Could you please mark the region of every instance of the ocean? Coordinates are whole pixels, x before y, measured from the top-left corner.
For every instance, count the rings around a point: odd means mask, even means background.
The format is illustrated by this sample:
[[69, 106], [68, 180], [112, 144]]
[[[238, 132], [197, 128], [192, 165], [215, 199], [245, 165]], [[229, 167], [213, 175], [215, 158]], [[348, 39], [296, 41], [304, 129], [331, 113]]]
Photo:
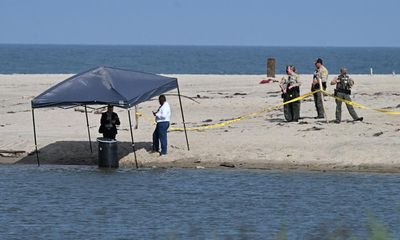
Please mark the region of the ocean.
[[277, 73], [283, 73], [286, 65], [291, 64], [296, 66], [299, 73], [304, 74], [312, 73], [314, 69], [314, 61], [318, 56], [325, 60], [325, 65], [332, 74], [337, 74], [340, 67], [348, 67], [350, 74], [369, 74], [372, 67], [375, 74], [385, 74], [400, 73], [400, 48], [352, 47], [263, 47], [229, 46], [141, 46], [83, 45], [26, 45], [0, 44], [0, 74], [26, 74], [77, 73], [98, 66], [109, 66], [153, 73], [168, 74], [266, 74], [266, 59], [273, 56], [277, 60]]
[[398, 239], [400, 235], [400, 193], [398, 189], [400, 177], [396, 174], [284, 171], [203, 169], [132, 169], [102, 170], [95, 166], [21, 165], [0, 165], [0, 239], [390, 239]]

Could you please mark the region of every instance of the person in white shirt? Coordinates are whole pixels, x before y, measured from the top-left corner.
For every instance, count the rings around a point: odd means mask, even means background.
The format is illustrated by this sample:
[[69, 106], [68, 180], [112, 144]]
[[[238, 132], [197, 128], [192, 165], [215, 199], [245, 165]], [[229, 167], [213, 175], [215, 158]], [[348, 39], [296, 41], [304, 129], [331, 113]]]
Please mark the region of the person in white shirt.
[[159, 152], [160, 148], [159, 147], [161, 142], [161, 150], [160, 155], [166, 155], [167, 153], [167, 131], [170, 125], [171, 110], [169, 105], [166, 99], [165, 95], [160, 95], [159, 98], [160, 107], [159, 108], [156, 112], [153, 112], [157, 124], [155, 129], [153, 133], [153, 151], [158, 152]]

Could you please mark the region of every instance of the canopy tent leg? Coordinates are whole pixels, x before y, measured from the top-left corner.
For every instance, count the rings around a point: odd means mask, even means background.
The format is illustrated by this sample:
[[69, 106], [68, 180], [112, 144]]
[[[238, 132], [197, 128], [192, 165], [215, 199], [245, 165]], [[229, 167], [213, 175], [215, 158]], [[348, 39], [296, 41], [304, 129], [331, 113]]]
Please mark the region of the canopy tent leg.
[[127, 112], [128, 111], [129, 124], [131, 137], [131, 141], [134, 154], [135, 161], [135, 165], [138, 170], [138, 165], [135, 146], [133, 135], [133, 133], [131, 119], [130, 111], [128, 108]]
[[177, 86], [178, 95], [180, 106], [181, 114], [183, 122], [184, 129], [186, 141], [188, 151], [190, 151], [190, 149], [187, 133], [185, 120], [184, 115], [182, 104], [180, 92], [178, 81], [179, 80], [176, 80]]
[[38, 166], [40, 166], [40, 163], [38, 150], [37, 145], [36, 130], [35, 123], [34, 108], [32, 108], [32, 112], [33, 128], [34, 136], [35, 150], [37, 162]]
[[84, 104], [85, 112], [87, 127], [88, 134], [90, 149], [91, 153], [93, 153], [91, 138], [90, 131], [89, 121], [88, 121], [87, 106], [85, 105]]

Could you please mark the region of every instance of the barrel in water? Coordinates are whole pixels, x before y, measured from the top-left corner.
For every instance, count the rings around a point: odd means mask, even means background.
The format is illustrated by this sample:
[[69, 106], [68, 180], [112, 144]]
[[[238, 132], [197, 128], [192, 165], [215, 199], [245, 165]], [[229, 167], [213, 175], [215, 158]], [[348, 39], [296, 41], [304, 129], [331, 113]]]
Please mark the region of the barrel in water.
[[98, 146], [98, 166], [101, 168], [117, 168], [119, 167], [118, 158], [118, 152], [117, 141], [112, 139], [104, 138], [97, 138]]

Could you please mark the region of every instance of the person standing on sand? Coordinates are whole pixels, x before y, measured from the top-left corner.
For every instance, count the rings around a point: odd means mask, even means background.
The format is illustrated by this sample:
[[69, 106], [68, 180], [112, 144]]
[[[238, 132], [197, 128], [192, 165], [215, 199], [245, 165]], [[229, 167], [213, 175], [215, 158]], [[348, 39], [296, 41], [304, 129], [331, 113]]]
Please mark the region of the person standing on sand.
[[119, 117], [118, 117], [117, 113], [113, 112], [113, 107], [112, 105], [108, 105], [107, 110], [107, 112], [102, 113], [100, 124], [99, 133], [102, 133], [104, 138], [114, 139], [116, 138], [117, 130], [116, 125], [120, 125]]
[[[320, 89], [320, 82], [322, 83], [322, 87], [325, 91], [327, 87], [328, 71], [324, 66], [323, 64], [323, 60], [320, 58], [318, 58], [315, 63], [316, 70], [315, 71], [313, 77], [313, 83], [312, 81], [311, 91], [315, 91]], [[315, 105], [317, 111], [317, 115], [316, 119], [324, 118], [325, 114], [323, 106], [323, 93], [319, 92], [313, 94]]]
[[[296, 70], [294, 66], [290, 65], [286, 67], [287, 78], [283, 77], [280, 83], [280, 87], [282, 92], [283, 103], [296, 98], [300, 96], [300, 90], [299, 88], [301, 84], [299, 80], [299, 76], [296, 72]], [[284, 115], [287, 122], [297, 122], [300, 116], [300, 101], [295, 102], [284, 105]]]
[[159, 143], [161, 143], [161, 149], [160, 156], [165, 156], [167, 153], [167, 143], [168, 145], [167, 136], [167, 131], [170, 125], [171, 110], [169, 104], [166, 100], [166, 99], [165, 95], [160, 95], [159, 98], [159, 102], [160, 106], [158, 110], [152, 113], [154, 114], [157, 125], [153, 133], [153, 146], [152, 150], [155, 152], [159, 152]]
[[[349, 101], [351, 101], [351, 89], [354, 84], [354, 81], [348, 76], [348, 72], [346, 68], [341, 68], [340, 71], [340, 76], [336, 77], [331, 81], [331, 85], [336, 85], [336, 89], [334, 91], [334, 95], [339, 98]], [[341, 113], [342, 101], [336, 99], [336, 118], [335, 123], [340, 123], [341, 121]], [[350, 114], [354, 121], [363, 121], [363, 117], [358, 117], [358, 116], [354, 109], [352, 105], [348, 104], [346, 104], [348, 110]]]

